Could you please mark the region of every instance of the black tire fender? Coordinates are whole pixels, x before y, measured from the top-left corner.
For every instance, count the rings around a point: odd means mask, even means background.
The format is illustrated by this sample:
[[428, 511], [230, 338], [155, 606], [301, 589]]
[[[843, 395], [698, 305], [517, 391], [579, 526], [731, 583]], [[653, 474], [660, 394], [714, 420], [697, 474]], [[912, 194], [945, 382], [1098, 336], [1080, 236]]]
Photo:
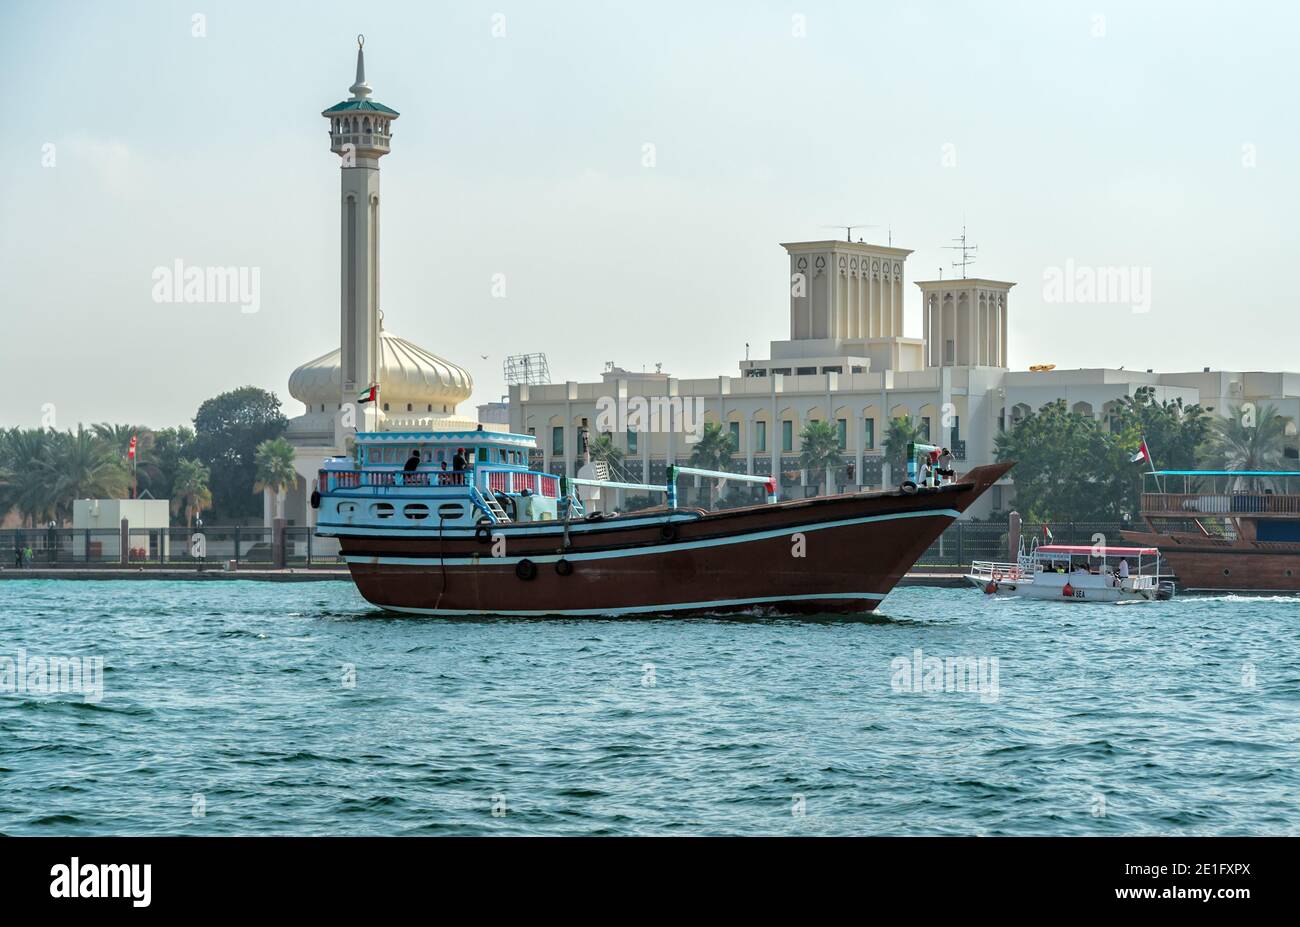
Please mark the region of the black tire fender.
[[516, 564], [515, 571], [518, 578], [524, 581], [531, 581], [537, 576], [537, 568], [535, 563], [528, 559], [522, 559]]
[[572, 574], [574, 570], [573, 563], [567, 559], [561, 558], [555, 562], [554, 568], [556, 573], [561, 576], [568, 576]]
[[659, 528], [660, 537], [665, 541], [672, 541], [676, 539], [678, 534], [676, 525], [671, 523], [665, 523]]

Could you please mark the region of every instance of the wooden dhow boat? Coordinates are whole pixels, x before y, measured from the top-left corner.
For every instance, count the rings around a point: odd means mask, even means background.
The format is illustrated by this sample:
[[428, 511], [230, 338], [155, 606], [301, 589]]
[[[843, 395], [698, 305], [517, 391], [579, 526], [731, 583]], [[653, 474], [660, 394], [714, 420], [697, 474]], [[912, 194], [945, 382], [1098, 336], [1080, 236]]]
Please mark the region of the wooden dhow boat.
[[1147, 474], [1141, 501], [1141, 516], [1148, 530], [1123, 531], [1123, 538], [1132, 543], [1159, 547], [1182, 588], [1196, 593], [1300, 594], [1300, 471], [1159, 470]]
[[[529, 468], [533, 436], [485, 431], [458, 432], [374, 432], [357, 434], [354, 457], [326, 460], [312, 498], [319, 536], [336, 538], [359, 591], [370, 602], [386, 610], [434, 616], [567, 616], [690, 615], [753, 611], [783, 614], [870, 612], [944, 530], [1010, 468], [1010, 463], [979, 467], [947, 480], [930, 472], [921, 482], [911, 478], [898, 489], [775, 502], [775, 486], [765, 477], [670, 466], [666, 486], [559, 477]], [[769, 502], [716, 511], [676, 506], [676, 478], [681, 475], [766, 483]], [[579, 496], [579, 486], [664, 493], [666, 505], [619, 514], [587, 512]], [[918, 445], [913, 450], [908, 474], [918, 473], [914, 460], [938, 450]]]

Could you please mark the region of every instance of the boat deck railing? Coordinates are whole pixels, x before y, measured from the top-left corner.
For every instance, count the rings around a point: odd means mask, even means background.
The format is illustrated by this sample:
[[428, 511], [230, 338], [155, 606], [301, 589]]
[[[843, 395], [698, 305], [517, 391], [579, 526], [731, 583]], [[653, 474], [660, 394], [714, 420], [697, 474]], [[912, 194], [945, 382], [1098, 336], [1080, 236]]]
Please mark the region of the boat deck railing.
[[517, 493], [527, 490], [534, 494], [555, 498], [559, 493], [559, 476], [515, 469], [501, 469], [480, 466], [460, 471], [435, 471], [423, 470], [409, 471], [387, 469], [337, 470], [323, 470], [320, 475], [322, 493], [339, 490], [370, 489], [380, 493], [391, 489], [420, 488], [465, 488], [473, 486], [485, 491]]
[[1027, 571], [1022, 564], [994, 561], [974, 561], [971, 566], [970, 575], [975, 578], [986, 581], [1019, 580], [1032, 577], [1032, 569]]
[[1216, 494], [1196, 493], [1143, 493], [1141, 497], [1141, 511], [1142, 515], [1167, 516], [1187, 516], [1208, 515], [1238, 516], [1259, 514], [1296, 517], [1300, 516], [1300, 495], [1250, 492]]

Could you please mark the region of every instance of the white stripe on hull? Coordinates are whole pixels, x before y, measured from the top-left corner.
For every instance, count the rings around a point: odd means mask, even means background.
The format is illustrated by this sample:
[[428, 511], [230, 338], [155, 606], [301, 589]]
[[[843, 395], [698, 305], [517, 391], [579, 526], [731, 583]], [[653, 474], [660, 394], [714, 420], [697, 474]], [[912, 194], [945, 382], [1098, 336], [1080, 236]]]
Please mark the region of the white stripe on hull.
[[617, 549], [608, 551], [580, 552], [526, 557], [473, 557], [441, 558], [430, 556], [417, 558], [385, 555], [377, 556], [349, 555], [345, 557], [347, 563], [436, 567], [443, 564], [450, 566], [473, 566], [488, 563], [508, 565], [527, 559], [535, 563], [553, 563], [558, 560], [581, 561], [664, 554], [678, 551], [739, 544], [833, 528], [884, 521], [913, 518], [943, 517], [955, 519], [961, 514], [952, 508], [871, 516], [788, 527], [708, 539], [657, 544], [641, 547]]
[[610, 608], [543, 610], [519, 610], [433, 609], [393, 605], [380, 605], [384, 610], [415, 614], [438, 616], [477, 616], [500, 615], [527, 617], [562, 616], [614, 616], [638, 614], [649, 614], [687, 610], [704, 610], [745, 606], [755, 606], [800, 601], [831, 600], [853, 600], [878, 602], [884, 598], [884, 593], [835, 593], [774, 596]]

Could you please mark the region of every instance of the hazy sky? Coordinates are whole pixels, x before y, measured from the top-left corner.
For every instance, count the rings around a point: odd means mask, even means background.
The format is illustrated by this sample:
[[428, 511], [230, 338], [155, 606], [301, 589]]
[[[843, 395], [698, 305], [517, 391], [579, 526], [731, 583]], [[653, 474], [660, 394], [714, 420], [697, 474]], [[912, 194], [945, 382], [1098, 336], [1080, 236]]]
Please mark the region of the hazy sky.
[[[787, 264], [778, 242], [833, 237], [832, 223], [875, 222], [866, 239], [912, 249], [906, 283], [952, 273], [949, 245], [965, 223], [980, 252], [970, 274], [1019, 282], [1010, 299], [1011, 364], [1299, 370], [1300, 316], [1289, 280], [1297, 250], [1300, 173], [1298, 6], [1292, 3], [1032, 2], [550, 2], [2, 2], [0, 18], [6, 144], [0, 147], [1, 425], [36, 425], [52, 403], [61, 429], [82, 421], [186, 423], [204, 398], [248, 382], [274, 390], [295, 416], [286, 381], [294, 366], [338, 346], [338, 167], [319, 111], [348, 96], [358, 32], [366, 34], [367, 75], [376, 99], [402, 112], [383, 169], [381, 302], [389, 329], [470, 369], [477, 403], [500, 397], [504, 354], [546, 351], [554, 379], [595, 380], [607, 359], [633, 370], [658, 363], [682, 378], [734, 374], [748, 340], [756, 357], [788, 335]], [[258, 267], [260, 309], [154, 302], [152, 271], [174, 263]], [[1134, 266], [1151, 271], [1151, 307], [1046, 304], [1043, 273], [1070, 260], [1087, 267]], [[908, 292], [907, 331], [920, 335], [919, 292]], [[496, 273], [505, 274], [506, 298], [491, 295]], [[504, 37], [493, 37], [494, 14], [504, 15]], [[198, 11], [207, 35], [193, 36]]]

